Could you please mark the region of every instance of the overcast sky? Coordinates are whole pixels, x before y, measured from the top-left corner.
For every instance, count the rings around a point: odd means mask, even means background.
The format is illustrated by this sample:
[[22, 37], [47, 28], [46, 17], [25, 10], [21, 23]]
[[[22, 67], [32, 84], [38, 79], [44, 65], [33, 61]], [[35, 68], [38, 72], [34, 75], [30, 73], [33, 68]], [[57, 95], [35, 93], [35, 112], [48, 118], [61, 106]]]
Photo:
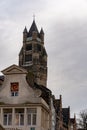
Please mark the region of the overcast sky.
[[22, 33], [25, 26], [25, 24], [29, 30], [33, 20], [33, 14], [35, 13], [36, 17], [35, 19], [39, 31], [41, 27], [43, 27], [45, 34], [45, 45], [48, 55], [48, 88], [51, 89], [56, 98], [59, 98], [59, 95], [62, 94], [63, 106], [63, 107], [67, 107], [70, 106], [71, 108], [71, 114], [76, 113], [76, 115], [82, 110], [87, 108], [87, 0], [0, 0], [0, 70], [2, 70], [9, 66], [13, 64], [18, 64], [18, 55], [22, 45]]

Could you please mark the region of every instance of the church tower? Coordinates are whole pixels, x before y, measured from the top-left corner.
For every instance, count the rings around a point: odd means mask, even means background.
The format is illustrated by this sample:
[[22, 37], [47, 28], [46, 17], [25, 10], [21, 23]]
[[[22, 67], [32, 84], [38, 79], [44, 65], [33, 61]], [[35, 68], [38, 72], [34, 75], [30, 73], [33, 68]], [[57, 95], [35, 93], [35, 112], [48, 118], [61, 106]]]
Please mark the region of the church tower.
[[[31, 82], [34, 82], [38, 84], [39, 85], [41, 85], [46, 86], [47, 84], [47, 55], [44, 45], [44, 32], [42, 28], [41, 28], [40, 32], [39, 32], [35, 22], [35, 20], [33, 20], [33, 22], [31, 26], [29, 32], [25, 26], [25, 28], [23, 32], [23, 45], [19, 54], [19, 66], [23, 67], [23, 68], [27, 69], [29, 76], [30, 77], [31, 75], [31, 78], [32, 76], [31, 81], [33, 77], [33, 81]], [[27, 77], [28, 79], [28, 76]]]

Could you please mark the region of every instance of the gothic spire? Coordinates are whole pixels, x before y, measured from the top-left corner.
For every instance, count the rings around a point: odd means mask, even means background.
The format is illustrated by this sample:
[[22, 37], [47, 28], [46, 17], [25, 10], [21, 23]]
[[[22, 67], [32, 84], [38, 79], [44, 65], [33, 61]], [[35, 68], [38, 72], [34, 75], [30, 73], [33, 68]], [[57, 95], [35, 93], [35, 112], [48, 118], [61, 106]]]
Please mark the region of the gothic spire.
[[30, 28], [28, 36], [31, 37], [32, 36], [32, 32], [34, 32], [34, 31], [38, 34], [39, 33], [35, 22], [35, 19], [34, 19], [32, 24]]
[[23, 33], [27, 33], [27, 29], [25, 25], [25, 27]]
[[40, 34], [44, 34], [43, 28], [41, 28]]

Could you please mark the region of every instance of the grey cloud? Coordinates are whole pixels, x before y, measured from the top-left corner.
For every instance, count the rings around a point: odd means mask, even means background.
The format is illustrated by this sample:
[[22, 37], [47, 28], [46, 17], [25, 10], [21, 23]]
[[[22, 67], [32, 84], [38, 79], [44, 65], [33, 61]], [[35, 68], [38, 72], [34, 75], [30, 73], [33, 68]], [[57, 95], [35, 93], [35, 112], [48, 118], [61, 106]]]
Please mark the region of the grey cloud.
[[[62, 94], [64, 98], [64, 105], [66, 104], [70, 104], [73, 109], [74, 110], [79, 111], [79, 109], [83, 108], [83, 104], [85, 104], [84, 107], [85, 108], [87, 107], [86, 105], [87, 91], [87, 26], [86, 21], [83, 21], [79, 23], [79, 20], [77, 23], [71, 22], [67, 22], [67, 24], [65, 24], [62, 20], [61, 23], [54, 24], [55, 26], [55, 27], [53, 26], [51, 34], [51, 39], [50, 44], [51, 45], [47, 46], [48, 49], [49, 55], [49, 77], [48, 85], [56, 95], [58, 98], [58, 94]], [[49, 48], [48, 48], [49, 46], [51, 47]], [[52, 77], [51, 75], [52, 73]]]
[[[38, 2], [35, 0], [27, 0], [23, 1], [19, 0], [1, 0], [0, 3], [0, 62], [1, 60], [0, 66], [0, 70], [4, 69], [4, 68], [9, 66], [12, 64], [18, 64], [18, 54], [22, 45], [22, 34], [24, 27], [27, 24], [29, 28], [32, 22], [32, 16], [34, 12], [36, 15], [36, 20], [38, 16], [38, 19], [39, 23], [44, 27], [45, 33], [45, 45], [47, 50], [48, 56], [48, 88], [51, 89], [58, 99], [60, 94], [64, 95], [63, 96], [63, 103], [65, 106], [70, 105], [72, 109], [72, 113], [74, 111], [78, 111], [83, 108], [83, 102], [84, 104], [84, 108], [87, 107], [86, 104], [86, 100], [87, 96], [86, 95], [87, 89], [86, 84], [87, 86], [86, 76], [87, 78], [87, 50], [87, 20], [86, 22], [87, 17], [83, 18], [82, 13], [80, 18], [76, 18], [73, 16], [75, 14], [74, 9], [73, 11], [74, 13], [70, 16], [70, 11], [69, 13], [63, 10], [62, 11], [64, 4], [64, 0], [62, 2], [57, 0], [52, 5], [52, 1], [43, 0], [39, 0]], [[70, 7], [68, 4], [67, 4], [68, 11]], [[79, 11], [77, 13], [80, 15]], [[70, 17], [70, 18], [70, 19], [65, 16]], [[61, 7], [59, 9], [58, 6], [59, 6]], [[51, 5], [50, 7], [50, 3], [51, 1]], [[56, 6], [53, 5], [57, 5], [57, 8]], [[65, 13], [66, 15], [64, 16]]]

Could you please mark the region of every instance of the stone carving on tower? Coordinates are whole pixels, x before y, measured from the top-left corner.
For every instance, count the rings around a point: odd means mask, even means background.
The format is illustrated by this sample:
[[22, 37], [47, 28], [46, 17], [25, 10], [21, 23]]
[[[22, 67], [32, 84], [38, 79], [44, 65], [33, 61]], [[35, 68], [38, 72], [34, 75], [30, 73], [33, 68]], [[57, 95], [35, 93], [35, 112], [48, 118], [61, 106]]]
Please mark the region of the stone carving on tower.
[[41, 27], [40, 33], [38, 30], [36, 24], [34, 19], [33, 22], [31, 26], [29, 31], [28, 32], [26, 26], [23, 32], [23, 45], [19, 54], [19, 66], [23, 67], [23, 68], [27, 69], [28, 73], [27, 77], [27, 81], [29, 77], [29, 82], [31, 79], [30, 85], [34, 84], [32, 83], [37, 83], [39, 85], [46, 86], [47, 84], [47, 53], [44, 46], [44, 32], [42, 28]]

